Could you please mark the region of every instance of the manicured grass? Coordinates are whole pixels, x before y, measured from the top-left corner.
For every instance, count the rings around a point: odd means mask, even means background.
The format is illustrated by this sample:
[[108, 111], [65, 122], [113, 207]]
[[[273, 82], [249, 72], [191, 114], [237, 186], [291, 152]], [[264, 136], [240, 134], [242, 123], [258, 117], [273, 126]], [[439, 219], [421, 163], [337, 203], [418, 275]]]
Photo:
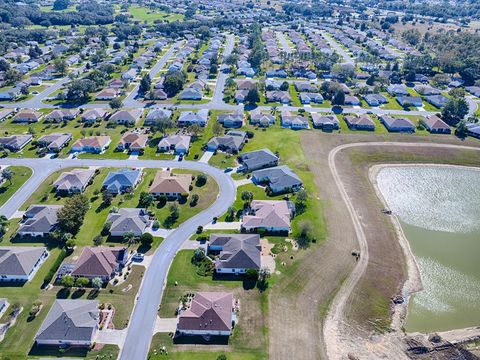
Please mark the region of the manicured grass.
[[13, 176], [10, 183], [8, 180], [4, 180], [0, 187], [0, 206], [3, 206], [10, 198], [31, 176], [33, 172], [30, 168], [21, 166], [11, 166], [7, 168], [13, 172]]
[[197, 138], [192, 141], [191, 146], [189, 153], [185, 158], [188, 160], [194, 160], [196, 155], [200, 159], [204, 152], [202, 149], [203, 145], [207, 143], [213, 136], [213, 125], [217, 120], [218, 115], [224, 111], [211, 110], [210, 113], [208, 122], [204, 129], [202, 127], [202, 131]]
[[299, 95], [294, 85], [295, 84], [289, 84], [289, 93], [291, 97], [292, 101], [292, 106], [300, 107], [302, 106], [301, 102], [299, 98]]
[[216, 167], [221, 168], [234, 167], [238, 165], [236, 160], [236, 156], [231, 154], [220, 152], [218, 152], [212, 156], [209, 161], [209, 164]]
[[148, 22], [148, 23], [152, 23], [156, 20], [163, 22], [170, 22], [183, 20], [184, 16], [181, 14], [169, 13], [162, 11], [155, 10], [151, 10], [146, 7], [140, 6], [130, 6], [129, 11], [135, 19]]
[[184, 295], [187, 292], [191, 292], [199, 289], [200, 284], [203, 284], [211, 286], [218, 285], [222, 285], [229, 288], [234, 288], [242, 285], [242, 280], [236, 281], [231, 280], [225, 281], [219, 280], [215, 280], [210, 276], [202, 276], [196, 273], [197, 267], [190, 262], [195, 251], [191, 250], [181, 250], [176, 255], [171, 265], [167, 279], [167, 285], [163, 295], [159, 313], [161, 317], [171, 317], [175, 316], [175, 311], [178, 306], [180, 297]]
[[72, 348], [65, 350], [60, 351], [58, 347], [40, 347], [34, 346], [29, 354], [29, 358], [51, 358], [49, 357], [58, 358], [81, 358], [86, 360], [109, 359], [117, 359], [119, 352], [119, 348], [115, 345], [105, 345], [99, 350], [90, 350], [83, 348]]
[[383, 95], [387, 98], [388, 102], [388, 103], [381, 106], [379, 107], [383, 109], [398, 110], [403, 110], [403, 107], [397, 102], [396, 98], [385, 92], [381, 94]]

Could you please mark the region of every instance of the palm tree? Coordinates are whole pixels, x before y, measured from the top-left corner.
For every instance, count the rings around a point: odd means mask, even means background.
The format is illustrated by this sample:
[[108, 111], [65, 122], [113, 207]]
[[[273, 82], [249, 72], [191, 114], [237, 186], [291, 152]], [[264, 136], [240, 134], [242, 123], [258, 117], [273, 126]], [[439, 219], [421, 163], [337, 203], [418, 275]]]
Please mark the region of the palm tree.
[[8, 180], [10, 185], [12, 184], [13, 171], [7, 168], [6, 168], [2, 170], [2, 175], [1, 173], [2, 178]]

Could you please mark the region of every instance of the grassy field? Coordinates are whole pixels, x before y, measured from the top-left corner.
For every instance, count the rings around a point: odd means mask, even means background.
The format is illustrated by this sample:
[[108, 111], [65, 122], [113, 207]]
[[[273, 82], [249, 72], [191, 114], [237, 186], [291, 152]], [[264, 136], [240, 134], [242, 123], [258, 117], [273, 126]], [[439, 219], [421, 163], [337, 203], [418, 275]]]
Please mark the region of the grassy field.
[[10, 183], [8, 180], [4, 180], [0, 187], [0, 206], [2, 206], [31, 176], [33, 172], [30, 168], [26, 167], [18, 166], [10, 166], [9, 169], [13, 172], [13, 176]]
[[184, 17], [182, 14], [168, 13], [163, 11], [155, 10], [150, 10], [149, 8], [141, 6], [135, 6], [130, 6], [129, 10], [130, 14], [137, 20], [141, 21], [145, 21], [148, 23], [152, 23], [156, 21], [165, 22], [181, 21]]

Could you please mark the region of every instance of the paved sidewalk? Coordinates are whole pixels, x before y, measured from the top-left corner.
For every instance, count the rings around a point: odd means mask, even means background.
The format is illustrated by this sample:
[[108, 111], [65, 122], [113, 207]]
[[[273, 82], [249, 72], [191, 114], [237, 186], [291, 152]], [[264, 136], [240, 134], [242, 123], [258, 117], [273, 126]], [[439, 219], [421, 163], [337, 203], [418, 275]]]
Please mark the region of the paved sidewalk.
[[206, 230], [240, 230], [241, 224], [241, 222], [217, 222], [213, 224], [212, 223], [205, 225], [204, 228]]
[[157, 316], [155, 324], [154, 333], [162, 332], [163, 333], [175, 332], [177, 324], [177, 318], [161, 318]]
[[23, 218], [23, 216], [25, 212], [26, 211], [22, 211], [18, 210], [10, 217], [10, 219], [17, 218], [21, 218], [19, 219]]
[[206, 151], [202, 156], [200, 160], [199, 161], [199, 162], [208, 163], [210, 159], [213, 155], [213, 152], [211, 151]]
[[163, 229], [161, 228], [154, 230], [150, 227], [146, 229], [146, 231], [156, 237], [162, 237], [164, 238], [168, 236], [173, 230], [171, 229]]
[[197, 249], [200, 245], [199, 241], [197, 241], [186, 239], [182, 244], [180, 248], [182, 250], [193, 250]]

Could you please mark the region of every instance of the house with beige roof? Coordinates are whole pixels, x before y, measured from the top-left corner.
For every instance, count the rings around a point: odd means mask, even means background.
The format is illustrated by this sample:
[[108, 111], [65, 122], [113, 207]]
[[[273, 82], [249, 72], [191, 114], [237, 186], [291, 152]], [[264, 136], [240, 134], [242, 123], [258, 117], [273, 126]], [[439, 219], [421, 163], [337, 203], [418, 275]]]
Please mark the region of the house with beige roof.
[[233, 328], [236, 322], [236, 316], [235, 312], [236, 306], [236, 302], [231, 293], [221, 292], [198, 292], [193, 297], [184, 310], [180, 311], [178, 318], [177, 331], [177, 335], [182, 336], [231, 336]]
[[284, 232], [288, 233], [290, 230], [291, 220], [294, 214], [294, 206], [292, 202], [283, 200], [252, 200], [250, 207], [250, 213], [243, 216], [241, 227], [242, 231], [256, 231], [260, 229], [269, 232]]
[[134, 108], [136, 109], [123, 110], [119, 110], [112, 115], [108, 120], [119, 124], [132, 125], [136, 124], [139, 120], [143, 113], [143, 109]]
[[91, 182], [95, 174], [95, 170], [91, 169], [74, 169], [74, 170], [67, 172], [62, 173], [58, 179], [52, 184], [56, 192], [60, 194], [73, 194], [80, 193], [84, 192], [86, 188]]
[[110, 144], [111, 140], [109, 136], [94, 136], [92, 137], [88, 137], [79, 139], [72, 145], [71, 152], [80, 152], [97, 153], [102, 153]]
[[37, 122], [42, 118], [43, 114], [35, 110], [24, 109], [19, 112], [13, 117], [13, 122], [19, 123], [30, 123]]
[[184, 193], [188, 194], [190, 191], [190, 185], [192, 181], [192, 174], [172, 174], [168, 171], [158, 171], [151, 186], [150, 187], [149, 192], [156, 197], [163, 196], [172, 199], [172, 198], [177, 199], [181, 198]]
[[85, 111], [81, 116], [81, 119], [83, 122], [92, 123], [96, 122], [98, 120], [104, 119], [108, 116], [109, 112], [104, 109], [98, 108], [95, 108], [86, 110]]
[[29, 134], [25, 135], [13, 135], [4, 137], [0, 137], [0, 149], [4, 148], [8, 149], [12, 151], [18, 151], [24, 148], [33, 138], [33, 136]]
[[79, 111], [78, 109], [55, 109], [50, 113], [45, 116], [45, 121], [59, 122], [63, 121], [72, 120], [78, 115]]
[[118, 90], [114, 88], [109, 88], [102, 90], [96, 94], [95, 99], [98, 100], [111, 100], [115, 98], [119, 95]]
[[128, 150], [131, 152], [141, 152], [146, 147], [149, 140], [149, 136], [147, 134], [143, 134], [135, 132], [126, 132], [122, 137], [119, 142], [117, 146], [117, 150], [121, 151]]
[[99, 278], [106, 282], [115, 276], [127, 262], [128, 256], [128, 249], [124, 247], [115, 247], [99, 246], [97, 247], [85, 247], [80, 256], [74, 265], [71, 274], [74, 277], [85, 277], [91, 280], [98, 277]]

